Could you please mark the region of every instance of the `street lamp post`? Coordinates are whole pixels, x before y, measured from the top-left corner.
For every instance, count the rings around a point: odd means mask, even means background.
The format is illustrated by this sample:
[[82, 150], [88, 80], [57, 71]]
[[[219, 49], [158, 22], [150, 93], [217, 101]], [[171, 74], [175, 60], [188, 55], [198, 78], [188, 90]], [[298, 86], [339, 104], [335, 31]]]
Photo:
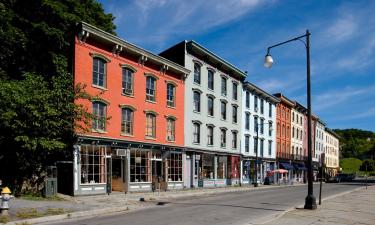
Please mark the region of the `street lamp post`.
[[[264, 66], [270, 69], [274, 61], [270, 54], [270, 49], [296, 40], [303, 42], [306, 48], [307, 68], [306, 73], [307, 71], [307, 99], [308, 121], [308, 134], [307, 132], [308, 140], [308, 158], [307, 162], [308, 172], [308, 193], [305, 199], [305, 203], [304, 208], [307, 209], [316, 209], [317, 207], [316, 203], [316, 199], [313, 194], [313, 184], [312, 161], [312, 148], [311, 125], [311, 94], [310, 71], [310, 42], [309, 38], [311, 34], [308, 29], [305, 34], [297, 37], [274, 45], [267, 48], [267, 53], [265, 57], [265, 61]], [[303, 41], [302, 38], [305, 38], [306, 41]]]

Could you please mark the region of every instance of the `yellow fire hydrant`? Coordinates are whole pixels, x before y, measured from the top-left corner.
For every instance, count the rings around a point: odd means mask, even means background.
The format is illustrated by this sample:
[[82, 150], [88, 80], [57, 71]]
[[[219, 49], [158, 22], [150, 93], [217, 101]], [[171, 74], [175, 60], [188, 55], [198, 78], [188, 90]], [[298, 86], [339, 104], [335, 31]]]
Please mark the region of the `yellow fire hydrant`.
[[1, 215], [6, 216], [8, 215], [9, 205], [9, 200], [15, 196], [10, 195], [11, 193], [10, 189], [8, 187], [4, 187], [1, 192], [1, 197], [0, 195], [1, 201]]

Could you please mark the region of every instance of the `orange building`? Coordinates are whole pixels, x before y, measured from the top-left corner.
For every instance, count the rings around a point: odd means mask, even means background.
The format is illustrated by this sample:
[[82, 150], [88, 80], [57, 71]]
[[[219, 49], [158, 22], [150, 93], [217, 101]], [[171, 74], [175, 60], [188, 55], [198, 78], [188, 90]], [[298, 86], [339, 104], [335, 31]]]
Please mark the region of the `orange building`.
[[82, 22], [78, 27], [78, 33], [75, 40], [74, 55], [74, 85], [82, 84], [86, 86], [85, 91], [94, 97], [90, 100], [84, 99], [76, 100], [76, 103], [82, 105], [95, 116], [89, 126], [88, 132], [77, 131], [78, 141], [75, 146], [73, 167], [74, 195], [104, 193], [114, 191], [143, 191], [148, 190], [182, 188], [183, 149], [184, 143], [184, 80], [190, 71], [162, 57], [149, 52], [88, 24]]
[[279, 168], [281, 168], [289, 170], [293, 170], [295, 168], [291, 164], [292, 157], [291, 146], [291, 109], [294, 107], [295, 103], [287, 98], [280, 93], [278, 93], [273, 95], [280, 99], [280, 103], [277, 104], [276, 112], [277, 110], [276, 121], [277, 125], [276, 134], [276, 154], [277, 160], [279, 164]]

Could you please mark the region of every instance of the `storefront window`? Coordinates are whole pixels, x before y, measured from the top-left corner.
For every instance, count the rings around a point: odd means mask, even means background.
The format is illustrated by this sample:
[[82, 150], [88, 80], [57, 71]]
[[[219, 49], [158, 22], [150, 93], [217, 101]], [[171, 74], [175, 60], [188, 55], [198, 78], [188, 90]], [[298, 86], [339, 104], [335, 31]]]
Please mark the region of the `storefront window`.
[[132, 149], [130, 152], [130, 182], [151, 182], [150, 167], [150, 152], [137, 149]]
[[227, 156], [218, 156], [217, 173], [217, 178], [220, 179], [226, 179], [227, 177], [227, 167], [228, 163], [227, 160]]
[[170, 153], [170, 155], [168, 159], [168, 181], [182, 181], [182, 154], [180, 153]]
[[82, 145], [80, 154], [81, 174], [81, 184], [106, 183], [106, 162], [105, 158], [106, 152], [106, 146]]
[[208, 154], [202, 154], [202, 168], [203, 166], [202, 173], [202, 178], [205, 179], [214, 179], [214, 155]]
[[251, 165], [249, 160], [245, 160], [247, 161], [243, 161], [243, 177], [241, 178], [246, 179], [251, 179], [250, 174]]

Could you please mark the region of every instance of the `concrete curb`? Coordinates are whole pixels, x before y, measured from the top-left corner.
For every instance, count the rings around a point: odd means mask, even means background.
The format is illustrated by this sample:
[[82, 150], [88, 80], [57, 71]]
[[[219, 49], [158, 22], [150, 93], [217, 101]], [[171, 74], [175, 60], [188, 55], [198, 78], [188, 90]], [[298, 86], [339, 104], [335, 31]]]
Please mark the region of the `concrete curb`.
[[52, 222], [60, 220], [77, 218], [95, 216], [104, 214], [115, 213], [121, 212], [130, 210], [128, 206], [124, 207], [116, 207], [100, 209], [87, 211], [83, 211], [64, 214], [51, 216], [42, 217], [30, 219], [20, 220], [9, 222], [5, 224], [7, 225], [28, 224], [32, 224], [43, 223]]
[[[75, 212], [58, 215], [48, 216], [29, 219], [20, 220], [12, 221], [5, 224], [8, 225], [16, 225], [25, 223], [26, 224], [37, 224], [42, 223], [55, 222], [60, 220], [75, 219], [87, 217], [98, 216], [105, 214], [110, 214], [124, 212], [131, 210], [131, 211], [140, 210], [147, 207], [143, 207], [132, 209], [132, 206], [125, 206], [123, 207], [114, 207], [92, 210]], [[157, 199], [151, 201], [149, 200], [145, 202], [150, 202], [157, 203], [161, 199], [170, 198], [175, 199], [187, 197], [192, 197], [204, 195], [212, 195], [222, 193], [227, 193], [248, 191], [257, 190], [276, 188], [276, 189], [283, 188], [288, 188], [298, 186], [307, 185], [305, 184], [293, 184], [295, 185], [279, 186], [263, 186], [255, 188], [251, 187], [247, 188], [220, 190], [220, 191], [191, 193], [186, 193], [176, 196], [161, 196]]]
[[[263, 222], [259, 223], [250, 223], [253, 224], [266, 224], [273, 221], [278, 219], [280, 218], [289, 212], [290, 212], [297, 209], [305, 207], [304, 206], [304, 204], [302, 204], [289, 208], [283, 212], [272, 218], [269, 219], [265, 218], [267, 219]], [[363, 189], [365, 189], [365, 187], [359, 187], [352, 190], [347, 191], [336, 194], [326, 197], [322, 199], [322, 202], [338, 197], [354, 192]], [[263, 217], [262, 220], [264, 219]], [[319, 208], [319, 205], [318, 206]]]

